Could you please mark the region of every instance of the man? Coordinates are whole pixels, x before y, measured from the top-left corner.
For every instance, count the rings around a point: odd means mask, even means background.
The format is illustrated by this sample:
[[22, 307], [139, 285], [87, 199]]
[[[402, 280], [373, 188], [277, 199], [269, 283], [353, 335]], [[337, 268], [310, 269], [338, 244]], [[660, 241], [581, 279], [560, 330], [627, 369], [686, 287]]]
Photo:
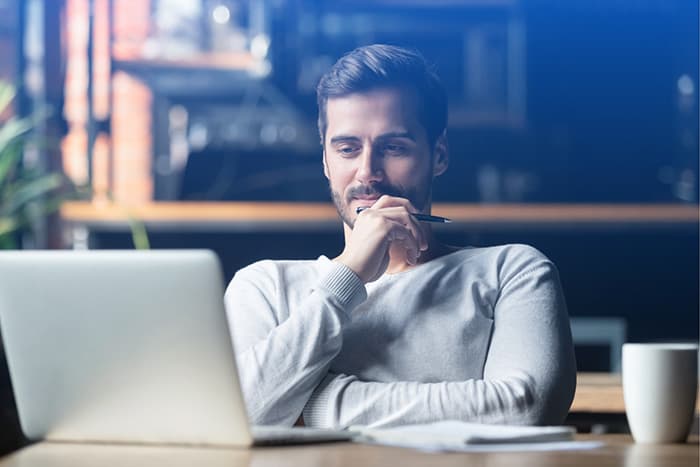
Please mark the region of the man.
[[448, 168], [448, 147], [446, 133], [447, 106], [444, 88], [419, 54], [394, 46], [375, 45], [357, 49], [340, 59], [321, 80], [317, 90], [324, 173], [328, 179], [334, 203], [344, 224], [345, 248], [334, 260], [322, 256], [312, 261], [261, 261], [239, 271], [230, 283], [225, 298], [245, 400], [253, 423], [343, 428], [356, 424], [386, 426], [451, 419], [487, 423], [526, 424], [561, 424], [569, 408], [575, 388], [575, 365], [568, 319], [556, 269], [539, 251], [523, 245], [460, 249], [441, 244], [434, 238], [429, 224], [416, 220], [412, 213], [430, 213], [432, 181]]

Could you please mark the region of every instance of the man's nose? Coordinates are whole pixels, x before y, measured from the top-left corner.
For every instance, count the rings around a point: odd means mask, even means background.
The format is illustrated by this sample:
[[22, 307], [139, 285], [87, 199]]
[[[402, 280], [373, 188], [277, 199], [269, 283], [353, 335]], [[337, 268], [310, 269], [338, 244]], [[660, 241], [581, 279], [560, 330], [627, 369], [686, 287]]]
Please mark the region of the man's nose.
[[364, 150], [358, 161], [359, 165], [357, 169], [356, 176], [357, 180], [364, 184], [368, 184], [374, 182], [381, 181], [384, 177], [383, 160], [380, 154], [376, 153], [374, 149], [369, 148]]

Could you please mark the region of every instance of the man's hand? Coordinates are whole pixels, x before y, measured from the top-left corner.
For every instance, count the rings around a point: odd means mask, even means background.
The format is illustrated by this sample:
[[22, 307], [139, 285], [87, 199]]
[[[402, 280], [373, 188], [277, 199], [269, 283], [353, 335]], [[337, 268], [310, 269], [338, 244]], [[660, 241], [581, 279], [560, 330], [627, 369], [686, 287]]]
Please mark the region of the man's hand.
[[335, 259], [353, 270], [364, 283], [372, 282], [380, 277], [387, 269], [390, 259], [389, 253], [391, 245], [399, 245], [405, 252], [406, 263], [416, 264], [421, 251], [425, 251], [428, 247], [426, 236], [420, 224], [410, 213], [418, 212], [407, 199], [382, 195], [372, 207], [361, 212], [357, 217], [351, 234], [346, 240], [345, 250]]

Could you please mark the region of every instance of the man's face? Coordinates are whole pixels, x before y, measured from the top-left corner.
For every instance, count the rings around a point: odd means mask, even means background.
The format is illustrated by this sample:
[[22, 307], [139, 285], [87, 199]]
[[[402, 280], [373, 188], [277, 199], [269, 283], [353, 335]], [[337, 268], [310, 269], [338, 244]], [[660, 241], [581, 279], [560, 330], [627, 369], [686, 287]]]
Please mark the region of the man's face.
[[429, 212], [431, 194], [432, 178], [446, 170], [446, 160], [443, 168], [440, 161], [435, 163], [425, 130], [418, 120], [417, 107], [413, 93], [399, 88], [381, 88], [366, 92], [328, 99], [326, 108], [327, 126], [324, 142], [324, 172], [329, 181], [332, 197], [338, 211], [345, 224], [352, 228], [356, 217], [356, 208], [362, 206], [370, 207], [383, 194], [406, 198], [421, 212]]

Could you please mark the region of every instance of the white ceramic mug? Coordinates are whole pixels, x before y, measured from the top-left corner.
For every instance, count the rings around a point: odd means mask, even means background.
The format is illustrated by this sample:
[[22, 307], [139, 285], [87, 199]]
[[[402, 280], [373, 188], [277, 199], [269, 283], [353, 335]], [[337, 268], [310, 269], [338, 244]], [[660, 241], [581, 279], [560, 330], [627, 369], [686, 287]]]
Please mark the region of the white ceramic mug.
[[627, 419], [635, 441], [641, 443], [659, 443], [682, 442], [686, 440], [694, 417], [698, 383], [698, 344], [665, 344], [659, 343], [647, 344], [625, 343], [622, 352], [622, 370], [623, 390]]

